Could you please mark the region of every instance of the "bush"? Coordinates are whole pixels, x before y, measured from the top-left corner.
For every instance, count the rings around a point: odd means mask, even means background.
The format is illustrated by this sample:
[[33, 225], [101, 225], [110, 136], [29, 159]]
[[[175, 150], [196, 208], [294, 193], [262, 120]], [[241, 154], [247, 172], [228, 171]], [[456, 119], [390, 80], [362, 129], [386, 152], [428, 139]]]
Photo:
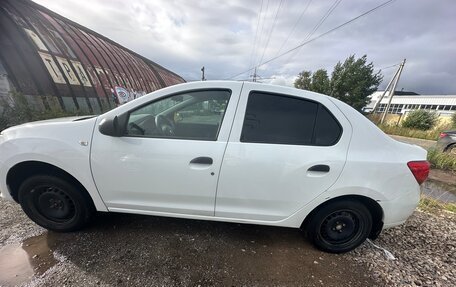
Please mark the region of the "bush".
[[402, 123], [402, 127], [416, 129], [425, 131], [430, 129], [433, 128], [436, 123], [438, 119], [438, 115], [434, 112], [432, 112], [424, 110], [417, 110], [410, 112], [410, 113]]

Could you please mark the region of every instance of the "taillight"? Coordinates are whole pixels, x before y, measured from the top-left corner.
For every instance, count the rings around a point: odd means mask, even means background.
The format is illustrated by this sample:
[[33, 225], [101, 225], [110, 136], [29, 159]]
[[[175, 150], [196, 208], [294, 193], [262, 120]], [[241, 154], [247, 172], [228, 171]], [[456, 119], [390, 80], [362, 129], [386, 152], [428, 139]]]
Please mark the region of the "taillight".
[[443, 132], [441, 132], [439, 136], [439, 138], [443, 138], [447, 136], [447, 134]]
[[412, 161], [407, 163], [408, 166], [414, 176], [419, 184], [422, 184], [427, 178], [429, 174], [430, 166], [429, 162], [427, 161]]

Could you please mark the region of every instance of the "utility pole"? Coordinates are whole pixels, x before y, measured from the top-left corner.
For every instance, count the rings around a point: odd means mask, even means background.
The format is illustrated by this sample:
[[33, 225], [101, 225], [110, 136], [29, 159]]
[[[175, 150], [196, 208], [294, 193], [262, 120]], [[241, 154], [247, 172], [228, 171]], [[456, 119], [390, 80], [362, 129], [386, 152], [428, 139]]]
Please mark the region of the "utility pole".
[[255, 67], [253, 75], [253, 77], [252, 81], [254, 82], [258, 81], [256, 79], [258, 75], [257, 74], [257, 67]]
[[383, 124], [384, 121], [387, 113], [391, 104], [392, 99], [394, 95], [395, 90], [400, 78], [402, 72], [406, 61], [406, 59], [404, 59], [401, 63], [397, 72], [396, 72], [394, 83], [389, 93], [389, 98], [388, 103], [384, 112], [383, 113], [382, 118], [380, 123]]
[[201, 69], [202, 74], [201, 81], [205, 81], [206, 80], [205, 75], [205, 69], [204, 65]]
[[385, 90], [378, 100], [376, 102], [373, 108], [372, 112], [375, 113], [375, 112], [386, 94], [387, 93], [389, 92], [392, 84], [395, 79], [396, 78], [399, 71], [399, 68], [395, 73], [386, 87]]

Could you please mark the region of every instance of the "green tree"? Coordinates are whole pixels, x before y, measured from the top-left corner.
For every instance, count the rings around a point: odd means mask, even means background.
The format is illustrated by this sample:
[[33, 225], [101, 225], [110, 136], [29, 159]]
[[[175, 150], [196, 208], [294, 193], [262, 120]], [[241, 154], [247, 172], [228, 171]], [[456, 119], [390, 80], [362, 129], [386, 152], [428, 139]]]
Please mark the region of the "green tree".
[[329, 94], [330, 90], [330, 79], [329, 79], [327, 71], [324, 69], [319, 69], [313, 73], [312, 77], [311, 88], [310, 90], [319, 93], [325, 94]]
[[311, 79], [312, 73], [309, 71], [303, 71], [297, 76], [299, 77], [295, 80], [294, 85], [295, 87], [300, 89], [311, 90], [312, 77]]
[[367, 56], [365, 55], [360, 58], [356, 59], [354, 55], [350, 55], [343, 63], [339, 62], [336, 65], [332, 73], [330, 84], [330, 95], [347, 103], [357, 110], [361, 110], [369, 101], [368, 96], [376, 91], [383, 78], [380, 71], [374, 74], [374, 68], [373, 63], [367, 63]]

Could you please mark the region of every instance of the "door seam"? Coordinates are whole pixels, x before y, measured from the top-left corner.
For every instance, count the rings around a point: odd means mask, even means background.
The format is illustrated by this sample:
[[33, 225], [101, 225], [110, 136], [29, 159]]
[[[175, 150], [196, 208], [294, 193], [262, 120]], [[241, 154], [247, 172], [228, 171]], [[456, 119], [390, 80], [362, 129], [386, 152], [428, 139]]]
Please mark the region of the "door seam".
[[223, 166], [225, 154], [229, 143], [230, 141], [232, 131], [237, 114], [238, 110], [239, 103], [242, 95], [243, 90], [244, 82], [242, 82], [237, 103], [236, 102], [236, 107], [235, 109], [233, 118], [227, 140], [223, 153], [221, 160], [220, 166], [218, 172], [216, 184], [216, 189], [214, 201], [213, 216], [215, 216], [216, 212], [217, 197], [218, 193], [219, 183], [221, 172]]

